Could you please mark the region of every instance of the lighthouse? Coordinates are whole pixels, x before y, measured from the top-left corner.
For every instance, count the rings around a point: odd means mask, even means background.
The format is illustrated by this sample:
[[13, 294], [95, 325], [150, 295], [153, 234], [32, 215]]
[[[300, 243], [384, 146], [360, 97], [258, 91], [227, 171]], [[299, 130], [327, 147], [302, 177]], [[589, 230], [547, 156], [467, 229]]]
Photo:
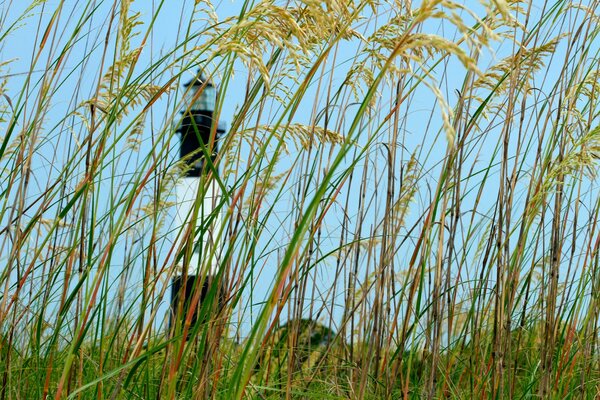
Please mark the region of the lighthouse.
[[217, 237], [221, 229], [221, 220], [218, 209], [221, 196], [220, 188], [214, 176], [217, 172], [216, 167], [212, 169], [207, 161], [208, 156], [214, 162], [218, 151], [218, 139], [225, 133], [225, 126], [214, 119], [214, 113], [217, 95], [216, 87], [200, 70], [193, 79], [184, 85], [186, 95], [182, 112], [182, 119], [175, 131], [181, 135], [179, 158], [187, 164], [185, 176], [180, 179], [176, 187], [176, 207], [175, 224], [178, 235], [177, 249], [183, 249], [183, 255], [178, 258], [178, 275], [174, 276], [171, 287], [170, 328], [174, 326], [177, 318], [184, 318], [189, 313], [193, 298], [200, 290], [200, 298], [192, 312], [192, 326], [197, 321], [199, 307], [206, 295], [217, 273], [220, 251]]

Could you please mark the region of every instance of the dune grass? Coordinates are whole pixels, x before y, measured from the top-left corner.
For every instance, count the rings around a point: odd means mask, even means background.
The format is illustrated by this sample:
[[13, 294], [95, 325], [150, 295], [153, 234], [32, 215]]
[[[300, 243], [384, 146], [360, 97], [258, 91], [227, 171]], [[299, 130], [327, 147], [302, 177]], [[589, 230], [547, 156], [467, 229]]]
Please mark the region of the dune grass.
[[[233, 17], [223, 2], [34, 1], [28, 6], [10, 0], [0, 7], [2, 54], [0, 79], [0, 399], [304, 398], [309, 399], [490, 398], [594, 398], [599, 395], [600, 365], [598, 346], [600, 255], [598, 164], [600, 158], [598, 2], [558, 1], [256, 1], [237, 2]], [[175, 128], [180, 121], [186, 82], [201, 69], [219, 86], [216, 115], [229, 124], [214, 161], [207, 157], [199, 197], [213, 184], [223, 191], [212, 217], [203, 225], [174, 226], [175, 186], [188, 167], [179, 157]], [[218, 245], [204, 249], [203, 262], [220, 266], [205, 299], [199, 302], [201, 284], [194, 293], [200, 316], [193, 324], [191, 312], [182, 312], [169, 330], [169, 283], [174, 276], [187, 273], [191, 248], [184, 245], [195, 233], [212, 237]], [[216, 143], [206, 143], [206, 156]]]

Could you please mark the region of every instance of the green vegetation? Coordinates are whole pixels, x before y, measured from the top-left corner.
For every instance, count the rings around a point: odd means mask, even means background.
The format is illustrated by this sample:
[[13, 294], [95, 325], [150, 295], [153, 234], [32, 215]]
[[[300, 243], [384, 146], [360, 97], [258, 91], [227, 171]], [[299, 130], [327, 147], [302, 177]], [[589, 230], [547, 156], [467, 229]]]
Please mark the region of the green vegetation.
[[[0, 399], [102, 399], [257, 398], [339, 399], [460, 398], [470, 399], [593, 398], [599, 396], [600, 251], [598, 165], [600, 157], [600, 12], [598, 2], [492, 0], [248, 1], [236, 3], [236, 14], [228, 17], [223, 3], [128, 0], [34, 1], [29, 6], [11, 0], [0, 5], [1, 73], [0, 106]], [[174, 128], [180, 119], [186, 83], [200, 68], [219, 86], [216, 114], [229, 123], [215, 159], [206, 158], [199, 199], [213, 182], [223, 189], [213, 220], [203, 226], [173, 226], [174, 188], [189, 166], [176, 156], [178, 144]], [[205, 268], [217, 259], [219, 272], [199, 307], [200, 318], [193, 325], [191, 311], [178, 316], [172, 330], [168, 326], [169, 281], [189, 265], [190, 246], [178, 247], [195, 233], [210, 235], [219, 244], [204, 253]], [[215, 142], [205, 144], [209, 155]]]

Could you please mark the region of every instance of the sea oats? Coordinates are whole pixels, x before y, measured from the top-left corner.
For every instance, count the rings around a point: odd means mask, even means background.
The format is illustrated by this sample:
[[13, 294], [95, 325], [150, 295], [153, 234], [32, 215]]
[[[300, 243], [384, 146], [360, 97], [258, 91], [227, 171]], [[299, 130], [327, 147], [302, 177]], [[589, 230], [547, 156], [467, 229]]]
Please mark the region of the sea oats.
[[211, 1], [205, 0], [195, 0], [194, 14], [198, 16], [194, 22], [199, 21], [208, 23], [214, 29], [219, 29], [215, 27], [219, 24], [219, 18], [216, 11], [214, 6]]
[[[248, 128], [235, 134], [240, 138], [250, 142], [258, 139], [254, 136], [257, 132], [263, 135], [272, 135], [279, 140], [286, 142], [290, 141], [295, 145], [296, 149], [307, 149], [315, 144], [329, 143], [330, 144], [339, 144], [344, 142], [344, 137], [339, 133], [316, 126], [293, 123], [291, 124], [278, 126], [262, 125], [252, 128]], [[283, 151], [289, 152], [286, 146]], [[257, 140], [262, 141], [262, 139]]]
[[531, 80], [536, 72], [542, 69], [545, 64], [545, 59], [553, 54], [560, 40], [564, 38], [564, 35], [560, 35], [540, 45], [533, 48], [521, 48], [518, 53], [505, 58], [500, 61], [478, 78], [474, 84], [475, 87], [481, 87], [493, 90], [498, 93], [504, 92], [508, 90], [510, 81], [509, 75], [514, 72], [519, 72], [521, 75], [516, 78], [519, 83], [518, 90], [528, 91], [531, 86]]
[[[600, 320], [598, 218], [600, 139], [598, 28], [600, 4], [593, 2], [510, 0], [313, 0], [221, 2], [198, 0], [189, 2], [105, 1], [4, 2], [0, 14], [3, 60], [18, 59], [0, 67], [0, 350], [1, 398], [294, 398], [595, 398], [599, 379], [597, 326]], [[183, 80], [194, 79], [198, 69], [206, 73], [204, 91], [211, 80], [216, 91], [211, 136], [226, 122], [230, 126], [214, 145], [181, 157], [178, 128], [190, 99], [188, 89], [178, 89]], [[202, 282], [208, 264], [217, 272], [209, 285], [184, 289], [194, 304], [167, 307], [175, 276], [198, 272], [190, 281]], [[213, 151], [197, 181], [189, 161]], [[179, 213], [185, 204], [175, 192], [189, 187], [194, 210]], [[207, 194], [217, 185], [221, 196], [208, 208]], [[314, 351], [312, 344], [325, 336], [331, 339]], [[199, 270], [187, 268], [192, 251]]]
[[404, 227], [409, 210], [415, 196], [418, 192], [418, 180], [420, 175], [416, 155], [414, 152], [402, 168], [402, 185], [398, 197], [393, 206], [393, 232], [399, 232], [402, 227]]

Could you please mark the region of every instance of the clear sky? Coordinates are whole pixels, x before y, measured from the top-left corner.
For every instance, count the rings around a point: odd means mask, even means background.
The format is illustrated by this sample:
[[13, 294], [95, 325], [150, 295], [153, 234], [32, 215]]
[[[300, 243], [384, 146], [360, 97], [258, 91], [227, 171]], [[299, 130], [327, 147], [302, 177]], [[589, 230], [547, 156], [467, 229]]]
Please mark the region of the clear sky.
[[[6, 1], [0, 5], [4, 31], [15, 22], [19, 27], [3, 41], [1, 74], [9, 77], [5, 95], [14, 105], [21, 94], [34, 99], [44, 75], [54, 63], [78, 22], [80, 11], [86, 7], [98, 7], [99, 11], [82, 25], [84, 33], [71, 46], [61, 65], [49, 114], [45, 115], [48, 137], [42, 142], [34, 166], [34, 179], [40, 190], [58, 173], [71, 139], [76, 141], [84, 123], [74, 115], [68, 122], [59, 119], [84, 101], [92, 98], [99, 78], [99, 68], [103, 59], [102, 46], [105, 37], [113, 38], [116, 33], [109, 30], [111, 1], [65, 1], [58, 25], [62, 27], [48, 39], [50, 44], [35, 63], [29, 86], [26, 81], [36, 49], [40, 46], [45, 28], [51, 20], [59, 0], [50, 0], [34, 9], [29, 15], [19, 20], [28, 2]], [[171, 61], [184, 52], [184, 48], [177, 48], [188, 26], [200, 31], [208, 24], [207, 13], [197, 12], [192, 16], [193, 1], [175, 1], [139, 0], [132, 3], [132, 12], [139, 11], [142, 24], [134, 28], [141, 33], [132, 40], [132, 49], [141, 44], [152, 17], [156, 15], [154, 26], [141, 53], [136, 72], [141, 73], [154, 63], [157, 67], [155, 84], [165, 84], [177, 70], [177, 64]], [[424, 173], [414, 208], [420, 212], [409, 215], [407, 226], [415, 222], [430, 203], [440, 164], [445, 155], [446, 143], [440, 130], [441, 120], [435, 97], [425, 86], [412, 99], [402, 125], [402, 142], [395, 144], [402, 148], [402, 163], [406, 163], [412, 152], [418, 151]], [[118, 161], [108, 165], [99, 182], [99, 192], [108, 205], [111, 194], [118, 187], [132, 188], [131, 178], [146, 154], [151, 151], [155, 133], [167, 123], [164, 116], [172, 114], [164, 109], [176, 107], [181, 98], [181, 92], [173, 91], [156, 103], [142, 133], [139, 152], [117, 153]], [[284, 246], [289, 237], [289, 220], [278, 220], [279, 215], [288, 216], [295, 205], [290, 202], [280, 202], [268, 227], [272, 232], [272, 243], [262, 243], [263, 257], [271, 267], [257, 281], [257, 297], [267, 292], [277, 261], [279, 246]], [[444, 67], [432, 74], [451, 107], [455, 105], [466, 71], [455, 58], [445, 60]], [[230, 122], [244, 98], [247, 72], [241, 63], [236, 63], [235, 76], [226, 93], [221, 118]], [[345, 217], [355, 218], [359, 201], [355, 199], [347, 211], [337, 204], [338, 212], [330, 213], [324, 223], [323, 253], [338, 245], [340, 221]], [[339, 47], [336, 61], [328, 65], [333, 87], [343, 81], [357, 51], [356, 41]], [[481, 143], [479, 155], [470, 154], [477, 169], [482, 170], [491, 165], [490, 174], [497, 174], [498, 166], [494, 161], [494, 135], [498, 135], [498, 124], [492, 121], [487, 136], [493, 137], [489, 143]], [[376, 185], [385, 172], [385, 137], [382, 133], [381, 142], [374, 146], [371, 154], [372, 172], [369, 183]], [[307, 123], [315, 101], [321, 94], [314, 83], [307, 93], [293, 122]], [[485, 49], [481, 57], [481, 68], [485, 69], [513, 49], [496, 43], [492, 49]], [[216, 4], [216, 12], [220, 21], [238, 14], [242, 1], [221, 1]], [[497, 183], [491, 179], [483, 195], [486, 206], [480, 212], [486, 212], [495, 206]], [[552, 75], [561, 64], [556, 62], [548, 70], [550, 75], [539, 77], [535, 82], [538, 89], [547, 89], [553, 85]], [[424, 27], [434, 33], [451, 38], [457, 37], [456, 33], [436, 21]], [[336, 277], [331, 263], [324, 262], [319, 278], [326, 287]], [[373, 32], [379, 21], [372, 19], [363, 21], [360, 27], [364, 35]], [[480, 176], [474, 176], [469, 192], [465, 194], [466, 203], [474, 199]], [[78, 181], [77, 174], [82, 172], [81, 165], [64, 185], [73, 191]], [[410, 251], [411, 238], [398, 252], [398, 259], [403, 262]], [[271, 115], [277, 116], [279, 110], [273, 104], [260, 123], [271, 122]], [[372, 225], [381, 217], [381, 209], [376, 206], [369, 210]], [[379, 118], [390, 105], [389, 94], [378, 106]], [[207, 37], [200, 36], [186, 44], [187, 49], [192, 48]], [[196, 72], [192, 68], [179, 83], [192, 78]], [[381, 205], [384, 197], [373, 195], [372, 201]], [[350, 117], [357, 107], [353, 104], [345, 111]], [[349, 196], [356, 196], [357, 187], [348, 187]], [[143, 243], [147, 238], [142, 231], [135, 233]], [[289, 166], [295, 159], [291, 155], [282, 162]], [[480, 2], [474, 2], [473, 11], [481, 12]], [[555, 58], [559, 60], [565, 49], [559, 47]], [[163, 141], [164, 146], [178, 146], [174, 141]], [[347, 118], [339, 127], [346, 128], [352, 118]], [[316, 105], [317, 112], [324, 110], [322, 101]], [[167, 236], [164, 240], [166, 249], [172, 239]], [[163, 55], [168, 55], [168, 61], [158, 62]], [[561, 32], [549, 32], [546, 39]], [[358, 176], [363, 168], [360, 164], [356, 170]], [[28, 114], [33, 107], [29, 106], [23, 113]], [[32, 188], [32, 199], [37, 194]], [[162, 4], [160, 12], [154, 12]], [[469, 23], [474, 21], [465, 16]]]

